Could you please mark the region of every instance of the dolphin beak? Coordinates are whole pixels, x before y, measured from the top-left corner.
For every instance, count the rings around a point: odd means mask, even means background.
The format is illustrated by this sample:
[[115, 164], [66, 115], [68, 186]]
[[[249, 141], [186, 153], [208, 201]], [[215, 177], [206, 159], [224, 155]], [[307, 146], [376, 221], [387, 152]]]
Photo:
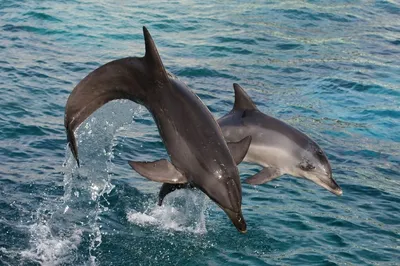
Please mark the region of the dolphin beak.
[[338, 196], [341, 196], [343, 193], [342, 189], [340, 187], [332, 177], [331, 179], [331, 180], [334, 185], [332, 189], [332, 186], [330, 191], [329, 189], [329, 191]]
[[339, 186], [338, 188], [331, 190], [329, 190], [330, 192], [338, 196], [342, 196], [343, 192], [341, 188]]
[[332, 193], [338, 196], [341, 196], [343, 193], [342, 189], [340, 187], [332, 177], [330, 174], [328, 178], [325, 177], [321, 178], [317, 177], [309, 178], [307, 176], [307, 179], [309, 179], [320, 186], [326, 189]]
[[231, 220], [232, 222], [239, 232], [244, 233], [248, 232], [247, 231], [247, 226], [241, 211], [237, 213], [238, 212], [232, 212], [234, 211], [224, 208], [222, 208]]

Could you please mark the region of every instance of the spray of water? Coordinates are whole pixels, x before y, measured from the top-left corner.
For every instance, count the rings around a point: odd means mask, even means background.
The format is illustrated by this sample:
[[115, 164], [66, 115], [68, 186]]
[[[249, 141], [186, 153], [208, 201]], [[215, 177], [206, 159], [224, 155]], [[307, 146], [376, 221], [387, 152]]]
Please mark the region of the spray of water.
[[153, 226], [159, 229], [164, 230], [181, 231], [199, 234], [203, 234], [207, 232], [206, 227], [205, 216], [209, 200], [204, 194], [197, 190], [196, 191], [190, 190], [179, 190], [170, 194], [161, 207], [153, 203], [148, 205], [143, 212], [135, 210], [129, 210], [127, 213], [127, 218], [129, 222], [138, 226]]
[[[107, 207], [100, 204], [100, 199], [112, 191], [113, 187], [110, 181], [113, 155], [113, 149], [115, 145], [114, 138], [116, 132], [132, 122], [133, 117], [143, 112], [144, 108], [131, 102], [125, 101], [116, 101], [106, 105], [92, 116], [76, 132], [81, 159], [85, 158], [81, 168], [78, 168], [70, 151], [66, 148], [66, 159], [63, 166], [64, 176], [64, 194], [61, 199], [44, 201], [34, 216], [33, 223], [27, 226], [30, 233], [30, 249], [18, 253], [23, 260], [38, 263], [42, 265], [83, 264], [96, 265], [96, 258], [93, 254], [101, 243], [101, 232], [99, 222], [101, 213], [107, 210]], [[88, 254], [82, 254], [78, 250], [83, 241], [89, 242]]]

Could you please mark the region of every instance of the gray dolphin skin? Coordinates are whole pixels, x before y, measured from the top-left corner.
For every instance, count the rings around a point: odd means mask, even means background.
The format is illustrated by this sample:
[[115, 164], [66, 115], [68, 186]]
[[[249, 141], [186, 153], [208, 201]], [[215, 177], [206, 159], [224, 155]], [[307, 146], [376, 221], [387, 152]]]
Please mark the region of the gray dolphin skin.
[[[332, 177], [332, 172], [330, 164], [323, 150], [311, 139], [303, 133], [289, 125], [277, 119], [260, 112], [252, 100], [238, 84], [234, 84], [235, 96], [235, 101], [233, 109], [229, 113], [218, 120], [220, 126], [226, 141], [230, 142], [239, 140], [245, 136], [251, 136], [252, 140], [244, 161], [258, 164], [264, 167], [259, 173], [246, 180], [247, 183], [256, 185], [265, 183], [277, 178], [285, 174], [307, 179], [319, 185], [338, 196], [342, 195], [342, 190]], [[162, 186], [159, 193], [158, 205], [161, 205], [166, 196], [177, 189], [190, 188], [193, 186], [182, 184], [177, 185], [164, 183]]]
[[255, 104], [244, 90], [238, 84], [234, 84], [235, 98], [235, 102], [232, 111], [218, 120], [224, 136], [228, 142], [240, 140], [245, 136], [252, 136], [252, 141], [250, 147], [244, 161], [258, 164], [264, 167], [259, 173], [247, 179], [246, 182], [250, 184], [262, 184], [268, 182], [285, 174], [307, 179], [317, 184], [338, 196], [342, 195], [342, 190], [332, 177], [332, 172], [330, 164], [327, 157], [322, 149], [311, 139], [303, 133], [282, 121], [267, 115], [258, 110]]
[[117, 99], [128, 99], [145, 106], [152, 114], [171, 161], [164, 159], [153, 162], [129, 162], [130, 166], [141, 175], [154, 181], [172, 184], [188, 184], [201, 190], [223, 209], [240, 232], [246, 232], [246, 223], [241, 211], [242, 197], [241, 183], [238, 170], [236, 165], [245, 157], [251, 141], [251, 137], [245, 136], [237, 142], [227, 144], [217, 123], [207, 108], [197, 96], [182, 82], [166, 72], [154, 42], [147, 29], [143, 27], [145, 43], [145, 57], [129, 57], [110, 62], [98, 68], [85, 77], [74, 89], [70, 95], [66, 104], [65, 123], [69, 145], [79, 167], [78, 151], [74, 131], [78, 126], [96, 110], [108, 102]]

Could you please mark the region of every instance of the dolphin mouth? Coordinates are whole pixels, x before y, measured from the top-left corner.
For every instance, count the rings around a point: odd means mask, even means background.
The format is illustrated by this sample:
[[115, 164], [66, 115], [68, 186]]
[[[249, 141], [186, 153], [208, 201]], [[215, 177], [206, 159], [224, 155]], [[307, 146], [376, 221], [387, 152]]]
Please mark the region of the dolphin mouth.
[[247, 231], [247, 226], [244, 218], [241, 211], [237, 212], [235, 212], [231, 210], [226, 208], [222, 208], [231, 220], [232, 222], [239, 232], [244, 233], [248, 232]]
[[331, 177], [326, 181], [317, 177], [316, 179], [312, 178], [311, 180], [322, 187], [326, 189], [332, 193], [338, 196], [342, 196], [343, 192], [339, 185], [337, 184], [335, 180]]
[[333, 189], [331, 188], [327, 188], [330, 192], [338, 196], [342, 196], [343, 192], [341, 188], [339, 186]]

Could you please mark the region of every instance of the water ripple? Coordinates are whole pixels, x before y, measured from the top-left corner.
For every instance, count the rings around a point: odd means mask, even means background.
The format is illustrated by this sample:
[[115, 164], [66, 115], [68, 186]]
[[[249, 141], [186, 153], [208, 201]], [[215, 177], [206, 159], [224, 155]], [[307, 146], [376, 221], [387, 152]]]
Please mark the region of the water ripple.
[[[150, 3], [93, 1], [19, 1], [3, 0], [0, 4], [0, 54], [0, 215], [0, 263], [12, 265], [120, 265], [136, 263], [140, 265], [290, 265], [294, 264], [355, 265], [399, 265], [400, 169], [400, 133], [399, 24], [400, 5], [394, 1], [318, 1], [218, 2], [158, 1]], [[340, 199], [308, 181], [287, 176], [257, 187], [243, 184], [243, 212], [248, 224], [248, 234], [238, 234], [224, 213], [213, 203], [202, 205], [201, 192], [184, 191], [169, 195], [165, 209], [154, 206], [160, 185], [142, 178], [128, 166], [127, 160], [154, 161], [168, 156], [151, 115], [143, 108], [131, 103], [116, 101], [105, 106], [78, 129], [78, 136], [82, 167], [78, 169], [66, 145], [64, 122], [64, 106], [73, 87], [88, 73], [108, 61], [129, 56], [142, 56], [144, 52], [141, 27], [147, 25], [156, 42], [166, 68], [187, 83], [200, 97], [217, 118], [225, 114], [233, 107], [233, 82], [241, 83], [262, 111], [281, 119], [311, 136], [328, 154], [335, 178], [345, 193]], [[260, 168], [249, 164], [240, 164], [241, 180], [258, 172]]]

